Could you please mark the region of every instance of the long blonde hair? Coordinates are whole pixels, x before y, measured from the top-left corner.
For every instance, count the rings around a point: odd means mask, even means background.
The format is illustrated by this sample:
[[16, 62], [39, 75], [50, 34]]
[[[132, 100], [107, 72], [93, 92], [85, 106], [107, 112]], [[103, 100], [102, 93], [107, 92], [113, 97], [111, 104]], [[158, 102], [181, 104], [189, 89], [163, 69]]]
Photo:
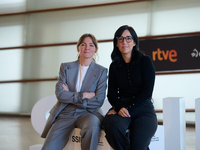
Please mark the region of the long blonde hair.
[[[96, 39], [94, 35], [87, 33], [85, 34], [84, 34], [80, 37], [78, 42], [77, 43], [77, 48], [81, 45], [86, 37], [90, 37], [92, 40], [93, 44], [94, 44], [96, 49], [96, 53], [94, 55], [93, 60], [96, 61], [95, 58], [96, 60], [96, 54], [98, 56], [97, 52], [98, 48], [97, 40]], [[80, 54], [78, 54], [78, 61], [80, 57]]]

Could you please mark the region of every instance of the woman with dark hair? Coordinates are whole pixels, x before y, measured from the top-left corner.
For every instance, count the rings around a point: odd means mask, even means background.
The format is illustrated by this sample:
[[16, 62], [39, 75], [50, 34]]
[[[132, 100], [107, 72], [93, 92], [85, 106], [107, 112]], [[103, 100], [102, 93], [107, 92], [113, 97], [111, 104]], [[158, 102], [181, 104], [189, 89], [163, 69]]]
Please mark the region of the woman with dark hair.
[[[111, 53], [112, 62], [109, 69], [108, 92], [107, 96], [110, 103], [113, 107], [107, 113], [103, 122], [103, 127], [105, 128], [106, 136], [107, 140], [112, 147], [116, 150], [149, 150], [149, 145], [152, 138], [157, 128], [157, 118], [155, 112], [154, 107], [151, 101], [154, 86], [155, 74], [155, 70], [151, 59], [149, 56], [145, 55], [139, 51], [138, 42], [138, 38], [136, 33], [132, 27], [125, 25], [119, 28], [115, 33], [113, 41], [114, 47], [112, 54]], [[129, 129], [129, 132], [126, 131]]]
[[80, 38], [77, 44], [77, 50], [79, 54], [77, 61], [62, 63], [60, 67], [59, 77], [58, 81], [56, 85], [56, 96], [58, 101], [50, 111], [50, 115], [48, 119], [45, 127], [41, 137], [46, 138], [42, 150], [62, 150], [65, 146], [69, 139], [70, 134], [76, 127], [81, 129], [80, 133], [82, 141], [81, 144], [81, 150], [96, 150], [100, 134], [101, 121], [103, 120], [102, 112], [100, 108], [104, 102], [107, 85], [107, 70], [106, 68], [95, 63], [94, 58], [93, 58], [98, 49], [97, 42], [96, 38], [91, 34], [83, 34]]

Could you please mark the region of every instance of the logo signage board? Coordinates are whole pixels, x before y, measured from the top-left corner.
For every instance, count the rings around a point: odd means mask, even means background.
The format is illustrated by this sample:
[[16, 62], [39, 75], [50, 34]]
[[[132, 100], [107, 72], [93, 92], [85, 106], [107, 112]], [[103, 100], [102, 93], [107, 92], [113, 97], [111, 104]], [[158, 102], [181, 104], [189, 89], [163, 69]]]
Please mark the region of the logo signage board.
[[196, 36], [178, 37], [169, 38], [157, 39], [152, 39], [140, 40], [139, 43], [140, 51], [144, 51], [143, 52], [151, 57], [153, 61], [156, 71], [157, 72], [164, 72], [183, 71], [200, 70], [200, 35], [194, 35]]

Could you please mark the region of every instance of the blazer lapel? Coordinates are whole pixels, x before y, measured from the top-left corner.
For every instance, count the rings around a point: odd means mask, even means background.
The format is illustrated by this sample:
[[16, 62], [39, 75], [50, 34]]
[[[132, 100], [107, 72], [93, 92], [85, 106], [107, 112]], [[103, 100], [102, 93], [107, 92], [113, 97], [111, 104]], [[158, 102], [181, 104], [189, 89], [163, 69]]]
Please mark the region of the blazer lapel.
[[96, 64], [93, 60], [89, 67], [84, 80], [83, 81], [81, 89], [81, 91], [88, 91], [89, 90], [91, 86], [94, 82], [98, 76], [98, 67], [96, 67]]
[[76, 86], [78, 75], [79, 65], [80, 65], [79, 61], [75, 61], [74, 63], [69, 65], [68, 68], [69, 70], [67, 72], [67, 83], [70, 91], [76, 91]]

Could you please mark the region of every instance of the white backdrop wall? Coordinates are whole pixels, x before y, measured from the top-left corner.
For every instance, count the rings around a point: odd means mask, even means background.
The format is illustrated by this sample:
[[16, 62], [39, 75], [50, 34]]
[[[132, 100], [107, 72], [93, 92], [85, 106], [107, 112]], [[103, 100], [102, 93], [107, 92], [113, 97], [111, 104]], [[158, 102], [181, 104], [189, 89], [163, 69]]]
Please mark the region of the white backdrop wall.
[[[125, 24], [132, 26], [136, 31], [139, 37], [150, 35], [158, 35], [178, 33], [183, 33], [200, 31], [200, 21], [199, 17], [200, 11], [200, 0], [158, 0], [152, 1], [115, 5], [67, 10], [23, 15], [8, 16], [0, 17], [0, 47], [5, 47], [40, 44], [71, 42], [76, 42], [83, 33], [93, 33], [98, 40], [107, 39], [112, 39], [117, 28]], [[60, 63], [76, 60], [77, 56], [76, 45], [62, 46], [39, 48], [4, 50], [0, 51], [0, 80], [12, 80], [38, 78], [53, 78], [58, 76]], [[46, 96], [54, 94], [54, 90], [56, 81], [48, 82], [22, 83], [14, 83], [0, 84], [0, 112], [26, 113], [30, 113], [33, 106], [38, 100]], [[162, 109], [162, 99], [166, 97], [185, 97], [186, 101], [186, 108], [194, 109], [194, 99], [200, 97], [198, 89], [200, 84], [200, 73], [194, 74], [160, 75], [156, 76], [155, 86], [153, 96], [155, 109]], [[92, 4], [95, 2], [89, 0], [85, 1], [59, 0], [55, 2], [54, 0], [27, 0], [29, 1], [15, 0], [17, 11], [43, 9], [58, 7], [64, 7], [85, 4]], [[107, 42], [103, 43], [99, 43], [98, 60], [96, 62], [108, 68], [111, 61], [110, 56], [113, 47], [112, 42]], [[12, 9], [1, 9], [5, 7], [13, 7], [14, 1], [1, 0], [0, 13], [14, 12]], [[100, 3], [105, 1], [97, 0], [96, 3]], [[158, 115], [158, 118], [162, 119], [162, 116]], [[190, 117], [189, 121], [194, 119]]]

